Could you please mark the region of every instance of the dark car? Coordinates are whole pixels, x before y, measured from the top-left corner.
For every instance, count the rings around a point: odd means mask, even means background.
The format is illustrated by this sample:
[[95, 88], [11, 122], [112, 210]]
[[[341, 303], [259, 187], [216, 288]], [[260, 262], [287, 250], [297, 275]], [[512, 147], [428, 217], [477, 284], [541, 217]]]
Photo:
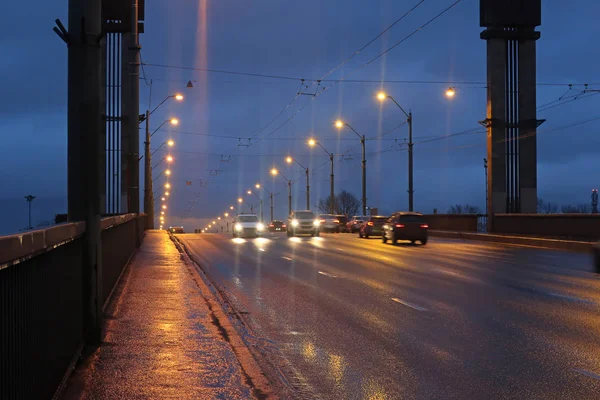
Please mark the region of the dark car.
[[355, 233], [359, 231], [362, 224], [369, 217], [363, 216], [353, 216], [351, 220], [347, 222], [347, 230], [351, 233]]
[[346, 215], [335, 215], [336, 219], [339, 221], [338, 226], [338, 232], [348, 232], [347, 228], [348, 218]]
[[424, 246], [428, 240], [428, 226], [422, 214], [413, 212], [395, 212], [382, 227], [382, 242], [385, 243], [389, 240], [394, 244], [399, 240], [409, 240], [414, 244], [417, 240]]
[[382, 236], [382, 229], [383, 225], [387, 222], [389, 218], [384, 216], [370, 216], [361, 226], [359, 232], [359, 238], [369, 238], [369, 236]]
[[281, 231], [282, 232], [286, 230], [286, 225], [282, 222], [284, 221], [274, 220], [269, 224], [268, 228], [269, 232], [277, 232]]

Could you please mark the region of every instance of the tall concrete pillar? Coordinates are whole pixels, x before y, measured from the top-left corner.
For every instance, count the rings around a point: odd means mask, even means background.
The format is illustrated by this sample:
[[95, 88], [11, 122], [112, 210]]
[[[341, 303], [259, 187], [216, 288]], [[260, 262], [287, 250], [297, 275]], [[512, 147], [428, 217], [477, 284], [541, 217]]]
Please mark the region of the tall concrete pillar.
[[537, 206], [537, 162], [536, 129], [542, 121], [536, 118], [536, 49], [535, 42], [541, 35], [534, 29], [541, 24], [541, 0], [514, 0], [508, 1], [480, 0], [480, 26], [487, 28], [481, 34], [481, 38], [487, 41], [487, 119], [481, 122], [487, 129], [488, 182], [489, 192], [487, 208], [492, 218], [488, 218], [488, 230], [493, 231], [493, 215], [504, 213], [535, 213]]
[[505, 121], [504, 117], [506, 108], [505, 95], [505, 83], [506, 45], [505, 40], [497, 38], [488, 41], [487, 50], [487, 118], [486, 122], [487, 132], [488, 185], [489, 193], [487, 206], [489, 214], [506, 213], [507, 192], [506, 167], [506, 147], [504, 142], [505, 136]]
[[537, 127], [539, 123], [536, 114], [536, 42], [532, 40], [524, 40], [519, 42], [519, 121], [520, 125], [519, 134], [519, 180], [520, 202], [520, 213], [537, 213]]

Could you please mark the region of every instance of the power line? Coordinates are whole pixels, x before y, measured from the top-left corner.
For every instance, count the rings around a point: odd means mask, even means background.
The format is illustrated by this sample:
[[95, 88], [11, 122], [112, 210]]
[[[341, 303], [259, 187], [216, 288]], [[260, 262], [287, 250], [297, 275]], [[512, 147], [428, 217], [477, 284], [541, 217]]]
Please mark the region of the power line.
[[[488, 83], [485, 81], [464, 81], [442, 80], [405, 80], [383, 79], [328, 79], [306, 78], [287, 76], [262, 74], [234, 71], [211, 69], [207, 69], [192, 67], [147, 63], [141, 63], [142, 66], [167, 68], [220, 73], [224, 74], [241, 75], [266, 78], [288, 80], [301, 82], [348, 83], [396, 84], [449, 85], [461, 86], [459, 85], [484, 85], [484, 89]], [[581, 84], [577, 84], [565, 82], [537, 82], [536, 86], [591, 86], [599, 86], [600, 83]], [[158, 78], [153, 78], [157, 80], [175, 81]]]
[[330, 75], [349, 61], [373, 43], [392, 28], [401, 21], [405, 18], [413, 11], [421, 5], [426, 0], [420, 0], [417, 4], [410, 9], [404, 14], [376, 36], [346, 59], [339, 64], [325, 75], [321, 78], [321, 82], [326, 77]]

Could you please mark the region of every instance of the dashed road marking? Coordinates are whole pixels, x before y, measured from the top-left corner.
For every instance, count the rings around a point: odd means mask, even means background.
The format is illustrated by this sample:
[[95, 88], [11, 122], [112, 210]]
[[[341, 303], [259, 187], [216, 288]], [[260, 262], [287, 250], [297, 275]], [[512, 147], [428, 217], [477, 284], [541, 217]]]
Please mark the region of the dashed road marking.
[[600, 381], [600, 375], [594, 373], [581, 369], [573, 369], [573, 371], [578, 373]]
[[398, 298], [392, 298], [392, 301], [402, 304], [406, 306], [414, 309], [418, 311], [427, 311], [427, 309], [419, 306], [402, 300]]
[[285, 256], [284, 256], [281, 258], [288, 260], [288, 261], [292, 261], [292, 258]]
[[320, 271], [318, 271], [318, 275], [319, 274], [332, 278], [336, 278], [337, 276], [326, 272]]

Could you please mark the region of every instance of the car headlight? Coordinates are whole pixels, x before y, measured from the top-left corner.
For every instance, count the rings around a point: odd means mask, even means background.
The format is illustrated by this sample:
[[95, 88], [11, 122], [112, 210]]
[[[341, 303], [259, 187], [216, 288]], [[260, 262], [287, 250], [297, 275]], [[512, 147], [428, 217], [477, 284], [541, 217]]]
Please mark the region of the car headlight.
[[236, 230], [241, 231], [243, 228], [241, 224], [236, 224], [235, 227]]
[[257, 230], [261, 231], [264, 230], [265, 226], [264, 228], [264, 224], [260, 223], [258, 223], [257, 226]]
[[313, 226], [319, 226], [320, 222], [320, 220], [315, 220], [313, 224], [315, 225]]
[[291, 224], [293, 227], [297, 227], [299, 224], [300, 223], [296, 220], [292, 220], [291, 223]]

